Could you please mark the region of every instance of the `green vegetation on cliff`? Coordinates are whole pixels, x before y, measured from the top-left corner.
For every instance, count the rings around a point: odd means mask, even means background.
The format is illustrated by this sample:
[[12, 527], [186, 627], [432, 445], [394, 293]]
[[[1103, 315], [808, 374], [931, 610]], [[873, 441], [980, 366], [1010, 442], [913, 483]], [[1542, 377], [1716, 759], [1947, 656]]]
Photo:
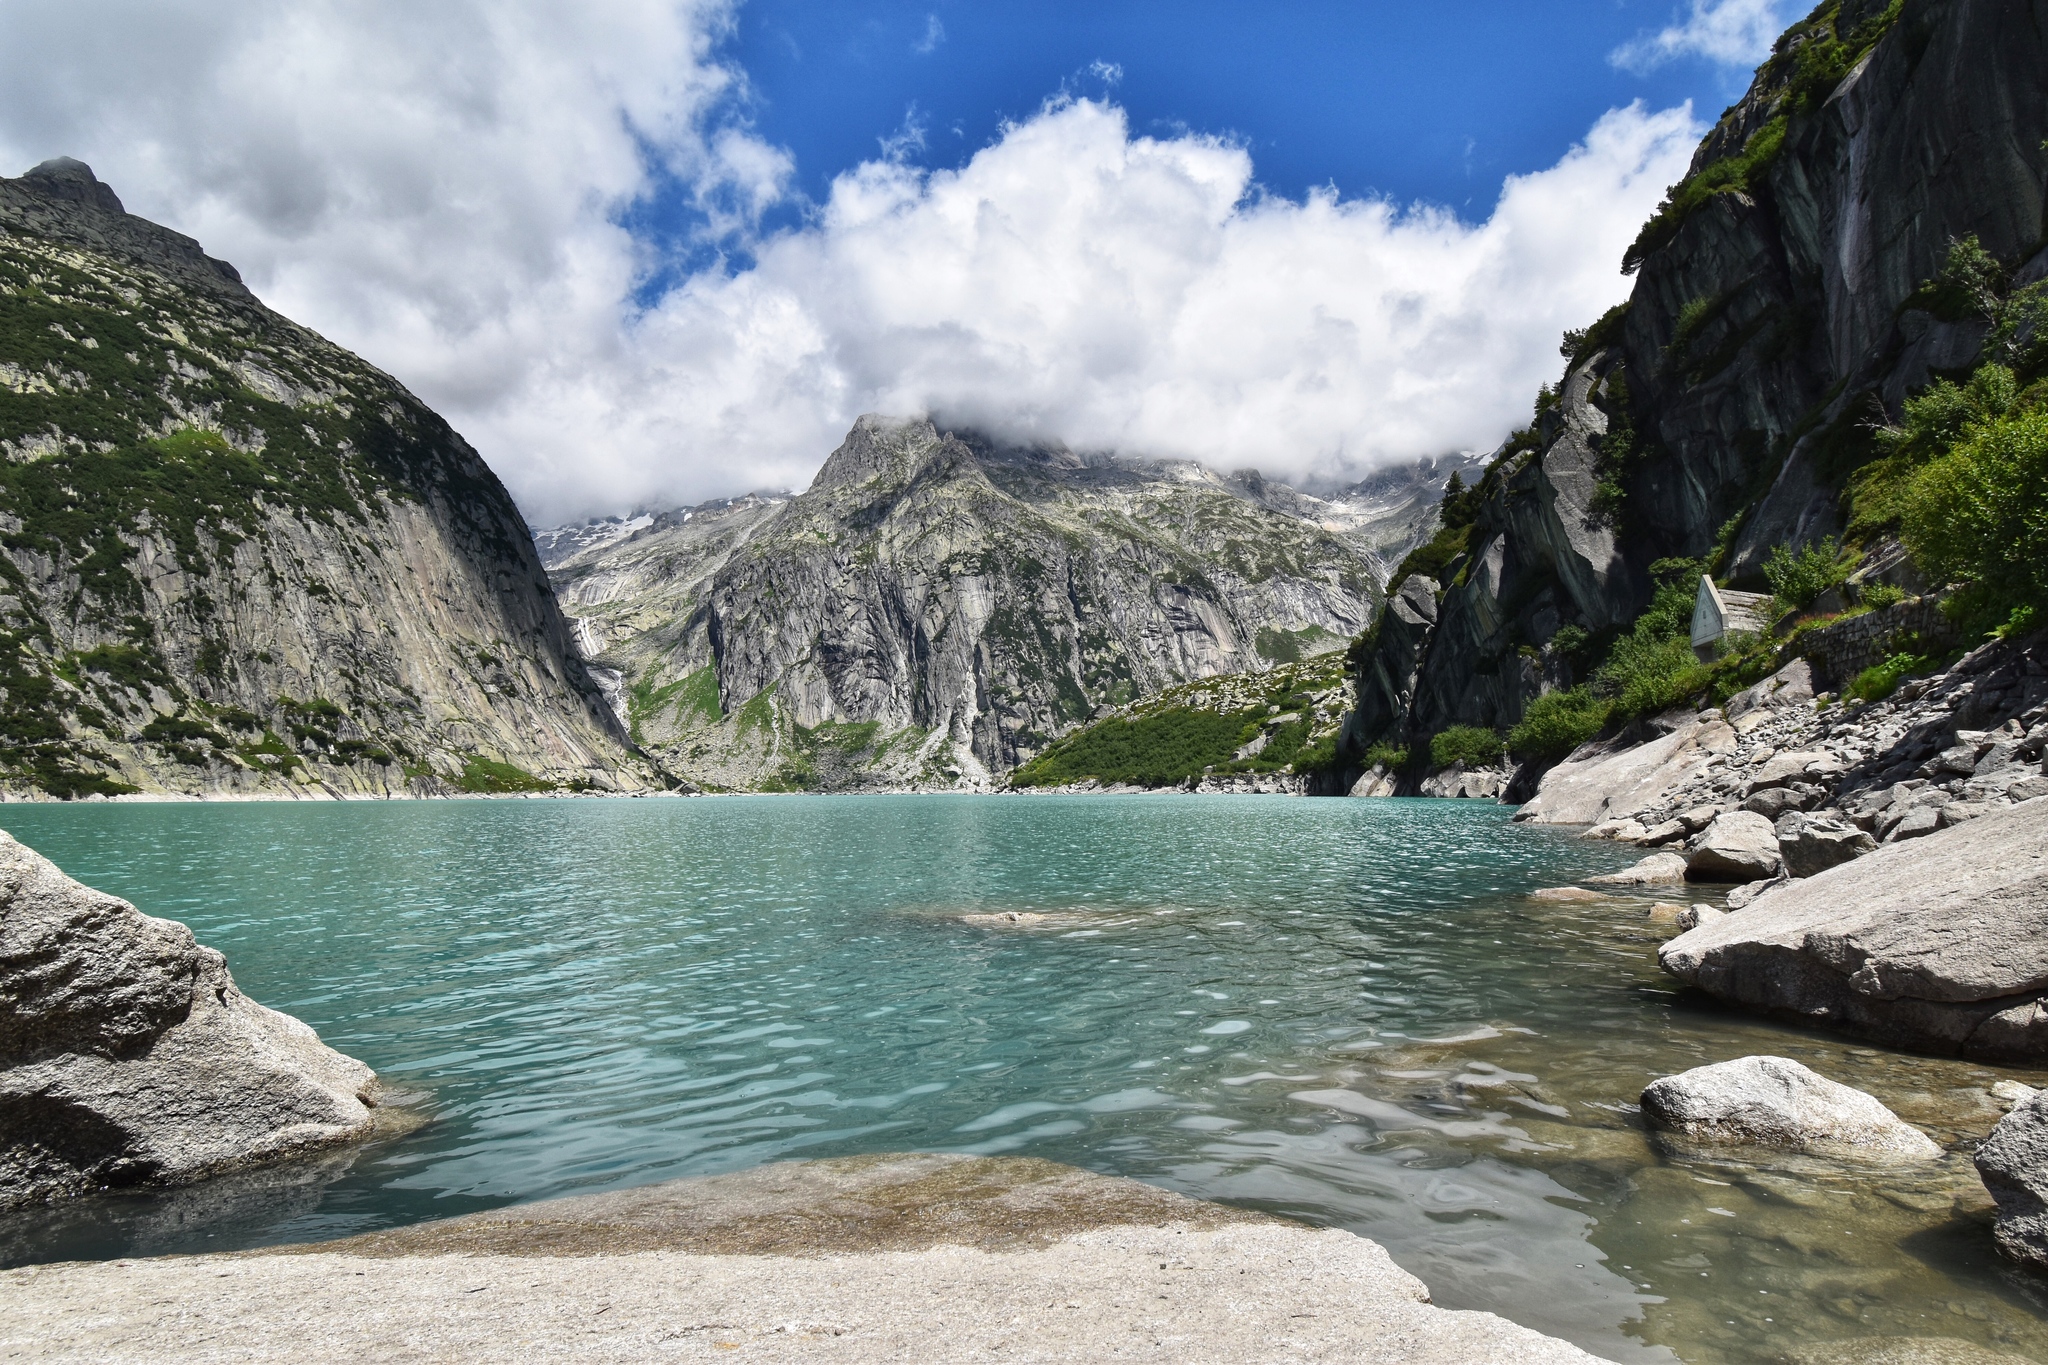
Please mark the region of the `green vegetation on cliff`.
[[1060, 786], [1088, 781], [1154, 787], [1197, 781], [1205, 775], [1306, 774], [1323, 770], [1335, 762], [1337, 727], [1345, 699], [1343, 654], [1332, 651], [1267, 673], [1231, 675], [1175, 686], [1060, 738], [1012, 774], [1011, 785], [1022, 788]]
[[[1720, 153], [1667, 192], [1667, 196], [1624, 256], [1623, 273], [1634, 274], [1646, 257], [1674, 239], [1687, 217], [1717, 195], [1749, 192], [1778, 159], [1793, 121], [1818, 109], [1856, 65], [1899, 20], [1905, 0], [1892, 0], [1882, 11], [1864, 18], [1845, 33], [1839, 27], [1841, 0], [1827, 0], [1778, 39], [1772, 55], [1760, 70], [1750, 97], [1727, 112], [1710, 138]], [[1732, 139], [1744, 120], [1762, 119], [1735, 146]]]

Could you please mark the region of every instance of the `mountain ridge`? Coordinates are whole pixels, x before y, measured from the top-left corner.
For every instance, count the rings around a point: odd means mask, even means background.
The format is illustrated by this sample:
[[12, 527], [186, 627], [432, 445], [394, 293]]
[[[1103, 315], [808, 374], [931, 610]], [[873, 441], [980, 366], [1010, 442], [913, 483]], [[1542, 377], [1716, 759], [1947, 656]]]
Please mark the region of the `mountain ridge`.
[[[1302, 515], [1304, 496], [1252, 474], [1222, 476], [1196, 463], [1078, 453], [1055, 445], [1015, 447], [969, 432], [941, 432], [927, 419], [862, 417], [801, 495], [752, 495], [659, 514], [635, 531], [556, 558], [551, 573], [593, 664], [618, 676], [616, 693], [637, 737], [683, 777], [714, 788], [987, 787], [1075, 723], [1176, 682], [1263, 666], [1348, 640], [1367, 620], [1382, 568], [1366, 549]], [[570, 527], [540, 533], [564, 544]]]

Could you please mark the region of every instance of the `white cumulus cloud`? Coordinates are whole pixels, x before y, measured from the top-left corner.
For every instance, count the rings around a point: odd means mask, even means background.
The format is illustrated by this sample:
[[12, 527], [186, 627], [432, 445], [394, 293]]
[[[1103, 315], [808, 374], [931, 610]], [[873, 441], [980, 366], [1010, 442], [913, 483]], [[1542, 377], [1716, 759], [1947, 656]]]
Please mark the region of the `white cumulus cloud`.
[[[1688, 111], [1615, 110], [1550, 169], [1509, 179], [1486, 220], [1471, 224], [1442, 209], [1315, 194], [1300, 202], [1263, 194], [1241, 145], [1204, 136], [1136, 137], [1113, 102], [1059, 98], [953, 170], [924, 172], [897, 151], [842, 174], [794, 228], [763, 235], [758, 215], [791, 194], [791, 160], [745, 128], [744, 77], [717, 56], [731, 13], [718, 0], [617, 0], [572, 10], [538, 0], [307, 0], [288, 9], [254, 0], [0, 0], [0, 153], [17, 171], [52, 154], [85, 158], [141, 213], [186, 231], [238, 265], [264, 299], [398, 375], [474, 440], [537, 521], [804, 482], [860, 412], [929, 413], [1003, 434], [1258, 467], [1281, 477], [1351, 477], [1390, 460], [1491, 444], [1524, 420], [1536, 386], [1558, 373], [1557, 338], [1626, 294], [1617, 261], [1699, 135]], [[673, 245], [624, 230], [621, 215], [657, 194], [709, 216], [690, 247], [721, 241], [737, 253], [679, 279]], [[649, 303], [649, 279], [673, 282]]]
[[1786, 24], [1780, 16], [1778, 0], [1690, 0], [1690, 9], [1683, 21], [1625, 44], [1609, 55], [1612, 64], [1640, 74], [1682, 57], [1697, 56], [1725, 66], [1750, 69], [1767, 57]]

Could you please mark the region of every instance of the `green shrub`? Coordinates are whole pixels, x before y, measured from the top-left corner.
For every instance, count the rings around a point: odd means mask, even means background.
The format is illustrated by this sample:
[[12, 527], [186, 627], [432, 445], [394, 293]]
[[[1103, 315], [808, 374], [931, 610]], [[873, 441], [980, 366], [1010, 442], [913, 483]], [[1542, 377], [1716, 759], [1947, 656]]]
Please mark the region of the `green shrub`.
[[484, 794], [550, 791], [558, 789], [556, 784], [539, 778], [512, 764], [473, 756], [466, 759], [464, 771], [457, 784], [465, 793]]
[[1383, 742], [1371, 746], [1364, 756], [1363, 762], [1367, 768], [1379, 767], [1392, 771], [1399, 771], [1407, 766], [1410, 752], [1404, 747], [1399, 747]]
[[1625, 300], [1608, 310], [1590, 327], [1583, 329], [1569, 329], [1564, 333], [1560, 351], [1565, 358], [1575, 364], [1581, 357], [1619, 342], [1631, 301]]
[[1477, 767], [1499, 762], [1502, 746], [1501, 736], [1493, 730], [1471, 726], [1453, 726], [1435, 735], [1430, 742], [1430, 754], [1433, 769], [1446, 768], [1457, 762], [1469, 767]]
[[1387, 592], [1391, 595], [1405, 579], [1414, 574], [1420, 574], [1442, 585], [1444, 578], [1444, 569], [1468, 549], [1471, 533], [1470, 525], [1454, 527], [1443, 526], [1430, 541], [1410, 552], [1389, 578]]
[[1926, 667], [1930, 660], [1918, 655], [1899, 653], [1860, 673], [1847, 690], [1850, 697], [1867, 702], [1881, 701], [1890, 695], [1908, 674]]
[[[1172, 707], [1132, 719], [1110, 718], [1059, 741], [1016, 771], [1011, 780], [1015, 786], [1057, 786], [1093, 778], [1105, 783], [1131, 783], [1148, 786], [1162, 785], [1200, 774], [1205, 767], [1228, 765], [1237, 749], [1256, 733], [1264, 710], [1226, 713], [1183, 707]], [[1267, 745], [1271, 749], [1289, 727], [1284, 727]], [[1291, 736], [1298, 750], [1302, 735]]]
[[1544, 762], [1559, 760], [1601, 731], [1609, 717], [1613, 704], [1584, 685], [1562, 692], [1554, 692], [1538, 698], [1528, 706], [1520, 723], [1508, 734], [1509, 749], [1525, 758]]
[[1838, 541], [1830, 537], [1794, 553], [1788, 545], [1781, 544], [1773, 548], [1762, 570], [1777, 601], [1791, 608], [1802, 609], [1809, 606], [1826, 591], [1842, 581], [1847, 572], [1847, 566], [1842, 563]]
[[1713, 671], [1693, 654], [1688, 637], [1673, 635], [1660, 636], [1640, 629], [1616, 640], [1607, 660], [1595, 674], [1595, 684], [1614, 699], [1616, 713], [1625, 716], [1651, 715], [1685, 703], [1709, 687]]
[[1552, 637], [1550, 643], [1557, 654], [1576, 663], [1582, 660], [1591, 641], [1591, 636], [1583, 627], [1573, 624], [1568, 624], [1559, 628]]
[[1872, 583], [1863, 587], [1860, 594], [1860, 604], [1873, 610], [1880, 610], [1896, 605], [1908, 596], [1903, 589], [1893, 584], [1881, 583]]
[[1972, 426], [1962, 441], [1918, 473], [1907, 495], [1903, 523], [1905, 543], [1920, 564], [1938, 581], [1974, 581], [1999, 605], [2008, 608], [2048, 602], [2048, 412], [2033, 410]]

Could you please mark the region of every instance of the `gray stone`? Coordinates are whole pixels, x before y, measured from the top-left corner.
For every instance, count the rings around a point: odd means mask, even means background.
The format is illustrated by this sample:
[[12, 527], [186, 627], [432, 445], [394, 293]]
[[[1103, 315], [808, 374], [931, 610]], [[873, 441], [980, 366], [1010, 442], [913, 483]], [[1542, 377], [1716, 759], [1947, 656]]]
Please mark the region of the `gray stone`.
[[78, 884], [31, 850], [0, 832], [0, 1206], [78, 1194], [106, 1186], [172, 1185], [365, 1137], [372, 1131], [377, 1082], [370, 1068], [323, 1045], [307, 1025], [253, 1002], [237, 989], [220, 954], [199, 945], [185, 925], [141, 915], [131, 904]]
[[1703, 903], [1695, 903], [1679, 913], [1676, 920], [1677, 925], [1681, 932], [1688, 931], [1703, 923], [1720, 918], [1727, 912]]
[[1736, 916], [1703, 925], [1663, 945], [1659, 957], [1666, 971], [1725, 1000], [1915, 1048], [1991, 1058], [2031, 1059], [2048, 1056], [2048, 1013], [2040, 1003], [2048, 988], [2048, 799], [1993, 811], [1962, 826], [1878, 851], [1782, 887]]
[[1585, 746], [1545, 775], [1535, 796], [1517, 813], [1516, 820], [1550, 824], [1598, 824], [1632, 819], [1668, 805], [1670, 795], [1704, 772], [1710, 760], [1734, 748], [1735, 732], [1713, 712], [1685, 719], [1674, 728], [1645, 742], [1615, 741]]
[[1942, 774], [1968, 776], [1974, 773], [1978, 758], [1978, 748], [1974, 745], [1957, 745], [1946, 750], [1927, 762], [1920, 771], [1922, 775], [1931, 777]]
[[1749, 883], [1737, 887], [1729, 893], [1726, 903], [1730, 912], [1746, 909], [1753, 905], [1766, 894], [1788, 884], [1791, 878], [1782, 869], [1776, 878]]
[[1749, 882], [1772, 877], [1782, 865], [1774, 823], [1751, 811], [1734, 811], [1721, 815], [1694, 841], [1687, 859], [1688, 876], [1693, 880], [1716, 882]]
[[1785, 869], [1794, 878], [1811, 877], [1834, 866], [1875, 851], [1877, 844], [1868, 833], [1843, 820], [1811, 816], [1795, 812], [1779, 818], [1775, 828]]
[[1989, 1092], [1993, 1098], [1999, 1102], [2004, 1111], [2010, 1112], [2013, 1108], [2040, 1093], [2039, 1089], [2007, 1078], [1996, 1081], [1989, 1088]]
[[1348, 792], [1350, 796], [1363, 798], [1390, 797], [1396, 794], [1398, 783], [1397, 775], [1382, 765], [1376, 765], [1360, 776]]
[[1885, 842], [1890, 843], [1916, 839], [1932, 834], [1941, 828], [1943, 824], [1941, 806], [1928, 805], [1912, 807], [1884, 833]]
[[2000, 1250], [2007, 1256], [2039, 1269], [2048, 1270], [2048, 1093], [2037, 1091], [2016, 1103], [1975, 1154], [1976, 1167], [1998, 1206], [1994, 1237]]
[[1807, 775], [1810, 769], [1839, 772], [1842, 766], [1830, 755], [1816, 750], [1800, 750], [1777, 754], [1762, 766], [1751, 779], [1752, 790], [1781, 786]]
[[1656, 1128], [1707, 1141], [1762, 1144], [1830, 1155], [1850, 1154], [1893, 1159], [1932, 1159], [1943, 1152], [1927, 1135], [1905, 1123], [1872, 1096], [1824, 1078], [1794, 1060], [1772, 1056], [1752, 1056], [1698, 1068], [1653, 1082], [1640, 1096], [1644, 1117]]
[[1652, 827], [1636, 842], [1643, 847], [1658, 847], [1688, 838], [1692, 831], [1683, 820], [1675, 818]]
[[1774, 822], [1787, 812], [1805, 809], [1810, 799], [1802, 793], [1782, 786], [1777, 786], [1757, 791], [1744, 800], [1741, 808]]
[[1722, 808], [1715, 805], [1699, 805], [1682, 812], [1677, 818], [1686, 826], [1689, 833], [1696, 833], [1705, 828], [1722, 812]]
[[1810, 706], [1815, 696], [1811, 666], [1802, 658], [1794, 661], [1770, 677], [1730, 698], [1722, 710], [1731, 722], [1743, 720], [1760, 709], [1804, 708]]
[[1679, 885], [1686, 881], [1687, 859], [1677, 853], [1661, 852], [1647, 857], [1629, 868], [1613, 873], [1584, 879], [1590, 885], [1621, 887]]

